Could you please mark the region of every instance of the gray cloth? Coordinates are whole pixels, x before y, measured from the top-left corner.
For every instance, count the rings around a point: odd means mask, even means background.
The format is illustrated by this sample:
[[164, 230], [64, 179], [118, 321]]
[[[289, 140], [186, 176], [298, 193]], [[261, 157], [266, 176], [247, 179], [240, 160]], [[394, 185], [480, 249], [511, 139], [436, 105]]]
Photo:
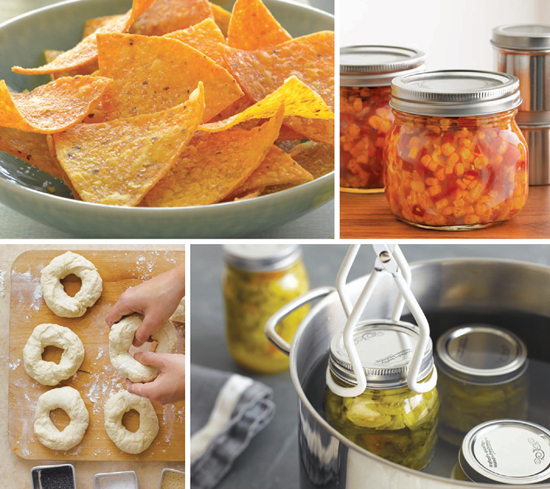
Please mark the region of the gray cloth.
[[[265, 427], [273, 418], [275, 410], [275, 405], [272, 400], [273, 390], [260, 382], [254, 381], [241, 395], [234, 408], [229, 421], [212, 440], [203, 454], [191, 463], [191, 485], [193, 489], [209, 489], [215, 487], [230, 469], [233, 463], [249, 444], [251, 439]], [[192, 364], [191, 369], [191, 436], [206, 425], [209, 419], [221, 389], [233, 374]]]

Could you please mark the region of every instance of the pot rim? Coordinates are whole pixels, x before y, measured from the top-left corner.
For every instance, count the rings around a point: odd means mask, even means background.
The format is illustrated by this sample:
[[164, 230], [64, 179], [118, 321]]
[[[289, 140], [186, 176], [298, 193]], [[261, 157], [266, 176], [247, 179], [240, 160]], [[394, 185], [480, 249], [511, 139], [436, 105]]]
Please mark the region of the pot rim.
[[[313, 417], [319, 423], [334, 437], [341, 443], [364, 456], [396, 470], [400, 470], [409, 475], [428, 479], [434, 482], [440, 482], [448, 484], [450, 480], [455, 487], [471, 488], [471, 482], [460, 481], [414, 470], [394, 463], [373, 454], [353, 443], [328, 424], [325, 420], [312, 405], [303, 390], [298, 375], [295, 358], [296, 344], [298, 344], [303, 332], [311, 320], [338, 292], [333, 291], [314, 306], [309, 312], [298, 327], [291, 344], [289, 359], [291, 379], [299, 398], [299, 402], [305, 406]], [[453, 264], [462, 264], [466, 261], [472, 263], [508, 264], [512, 264], [545, 272], [550, 275], [550, 266], [510, 259], [500, 259], [464, 257], [462, 258], [438, 259], [415, 261], [410, 264], [411, 271], [424, 266], [438, 263]], [[475, 487], [494, 489], [494, 484], [477, 483]], [[347, 285], [355, 284], [366, 280], [369, 274], [349, 282]], [[524, 489], [526, 485], [508, 485], [509, 489]], [[541, 489], [550, 489], [550, 484], [541, 484], [536, 486]]]

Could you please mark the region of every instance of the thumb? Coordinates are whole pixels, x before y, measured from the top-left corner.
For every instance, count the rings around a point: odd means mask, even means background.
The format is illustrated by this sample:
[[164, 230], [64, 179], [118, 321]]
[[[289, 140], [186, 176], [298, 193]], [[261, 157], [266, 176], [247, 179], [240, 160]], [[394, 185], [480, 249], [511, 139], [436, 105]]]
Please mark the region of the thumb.
[[134, 346], [139, 347], [147, 342], [152, 333], [163, 323], [155, 316], [151, 313], [148, 314], [146, 313], [142, 322], [135, 334], [135, 337], [133, 342]]
[[139, 395], [137, 396], [145, 397], [150, 399], [153, 394], [154, 387], [152, 383], [134, 383], [126, 379], [127, 390], [132, 394]]
[[170, 354], [163, 354], [151, 352], [139, 352], [134, 355], [134, 359], [147, 366], [155, 367], [161, 370], [165, 369], [169, 359]]
[[105, 318], [105, 320], [108, 326], [111, 327], [116, 323], [122, 319], [122, 317], [132, 314], [134, 311], [126, 305], [124, 301], [119, 300], [113, 307], [110, 311]]

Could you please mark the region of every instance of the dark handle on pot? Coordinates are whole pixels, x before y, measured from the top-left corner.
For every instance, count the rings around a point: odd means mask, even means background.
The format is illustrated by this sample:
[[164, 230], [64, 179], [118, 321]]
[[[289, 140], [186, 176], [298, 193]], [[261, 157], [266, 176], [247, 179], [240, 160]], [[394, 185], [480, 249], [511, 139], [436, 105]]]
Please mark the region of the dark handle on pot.
[[276, 328], [282, 320], [297, 309], [312, 301], [328, 295], [336, 290], [334, 287], [324, 286], [312, 290], [296, 298], [284, 306], [269, 318], [265, 326], [265, 333], [271, 343], [279, 349], [283, 353], [289, 355], [290, 353], [291, 345], [276, 332]]

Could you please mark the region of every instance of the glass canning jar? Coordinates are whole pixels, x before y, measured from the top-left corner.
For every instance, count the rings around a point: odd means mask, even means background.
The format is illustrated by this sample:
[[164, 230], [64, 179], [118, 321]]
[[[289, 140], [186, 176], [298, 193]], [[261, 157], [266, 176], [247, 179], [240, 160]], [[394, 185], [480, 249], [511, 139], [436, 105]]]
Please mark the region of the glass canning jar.
[[[264, 332], [265, 323], [272, 315], [293, 299], [309, 291], [309, 278], [302, 259], [302, 249], [296, 245], [227, 245], [224, 247], [226, 264], [223, 279], [223, 288], [226, 318], [226, 333], [228, 349], [235, 362], [245, 369], [262, 374], [272, 374], [284, 371], [289, 368], [288, 356], [282, 353], [269, 342]], [[304, 306], [283, 319], [278, 328], [279, 334], [290, 343], [298, 326], [309, 310], [309, 306]]]
[[537, 484], [550, 482], [550, 459], [547, 455], [550, 451], [550, 430], [531, 422], [509, 419], [500, 419], [483, 423], [475, 427], [464, 437], [459, 454], [458, 461], [451, 475], [452, 479], [472, 482], [520, 486]]
[[383, 153], [384, 141], [393, 121], [393, 117], [389, 103], [391, 96], [391, 81], [394, 77], [424, 71], [425, 58], [424, 53], [412, 49], [389, 46], [351, 46], [340, 49], [340, 186], [343, 191], [354, 192], [381, 192], [384, 186], [383, 179]]
[[488, 325], [466, 325], [448, 331], [439, 338], [436, 348], [436, 363], [439, 375], [438, 384], [441, 403], [439, 430], [439, 436], [446, 441], [455, 445], [460, 445], [466, 433], [479, 424], [490, 420], [504, 418], [524, 419], [527, 414], [528, 400], [527, 361], [527, 349], [522, 340], [512, 333], [502, 328]]
[[524, 138], [515, 121], [516, 109], [521, 103], [518, 78], [500, 73], [473, 71], [438, 71], [398, 78], [393, 80], [391, 105], [395, 119], [387, 137], [384, 155], [386, 195], [392, 211], [400, 220], [419, 227], [452, 230], [479, 228], [510, 219], [519, 213], [526, 201], [528, 193], [528, 149]]
[[[325, 412], [328, 423], [347, 438], [360, 447], [381, 457], [401, 465], [419, 470], [423, 469], [433, 458], [437, 437], [437, 427], [439, 404], [437, 389], [421, 394], [413, 392], [407, 385], [408, 368], [418, 339], [418, 327], [402, 322], [377, 320], [359, 324], [354, 334], [354, 339], [367, 380], [367, 389], [358, 397], [342, 397], [335, 394], [327, 387], [325, 394]], [[357, 384], [341, 333], [334, 336], [330, 345], [329, 367], [330, 373], [337, 384], [347, 386]], [[435, 370], [431, 340], [422, 361], [419, 378], [423, 383], [432, 377]]]

